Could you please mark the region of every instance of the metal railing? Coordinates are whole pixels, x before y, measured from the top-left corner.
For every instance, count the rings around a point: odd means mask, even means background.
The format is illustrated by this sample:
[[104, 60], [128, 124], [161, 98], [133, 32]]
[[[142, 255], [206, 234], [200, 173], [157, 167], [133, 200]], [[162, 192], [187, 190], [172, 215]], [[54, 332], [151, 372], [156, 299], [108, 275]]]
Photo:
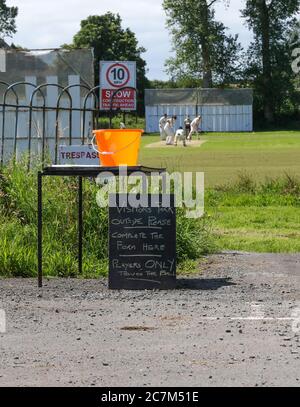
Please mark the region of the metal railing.
[[[99, 94], [100, 86], [90, 88], [86, 85], [76, 84], [65, 87], [55, 83], [46, 83], [38, 86], [25, 80], [11, 84], [0, 81], [0, 89], [4, 87], [2, 104], [0, 102], [0, 118], [2, 122], [0, 129], [1, 133], [0, 166], [10, 159], [17, 160], [18, 141], [23, 140], [22, 153], [27, 153], [27, 166], [29, 170], [33, 159], [33, 141], [37, 141], [38, 152], [35, 151], [34, 157], [38, 157], [43, 163], [48, 156], [46, 153], [50, 151], [54, 163], [58, 164], [59, 146], [62, 140], [71, 146], [75, 140], [83, 145], [91, 140], [91, 130], [99, 128], [100, 108]], [[121, 112], [120, 108], [113, 110], [113, 100], [119, 90], [114, 92], [111, 99], [110, 112], [102, 112], [103, 117], [108, 117], [111, 128], [114, 112]], [[55, 103], [48, 103], [49, 90], [56, 88], [57, 97]], [[72, 93], [75, 89], [80, 95], [80, 100], [75, 102]], [[74, 128], [73, 122], [75, 114], [80, 125]], [[29, 97], [24, 96], [26, 92], [21, 92], [22, 88], [30, 89]], [[67, 126], [62, 130], [62, 122], [67, 122]], [[49, 128], [53, 128], [55, 130], [50, 134]], [[8, 114], [12, 120], [8, 124]], [[21, 137], [19, 133], [25, 133], [25, 136]], [[76, 103], [81, 107], [74, 107]], [[13, 134], [10, 138], [7, 133]], [[126, 87], [122, 89], [130, 89]]]

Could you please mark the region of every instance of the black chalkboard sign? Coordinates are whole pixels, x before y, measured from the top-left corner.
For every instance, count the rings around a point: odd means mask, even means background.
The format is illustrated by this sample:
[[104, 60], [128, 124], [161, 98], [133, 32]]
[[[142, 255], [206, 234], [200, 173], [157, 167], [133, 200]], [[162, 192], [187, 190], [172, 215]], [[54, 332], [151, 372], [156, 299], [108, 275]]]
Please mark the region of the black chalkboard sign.
[[174, 195], [163, 196], [159, 195], [143, 195], [143, 204], [133, 207], [130, 195], [110, 195], [109, 224], [109, 289], [116, 289], [140, 290], [145, 289], [173, 289], [176, 285], [176, 211], [174, 205]]

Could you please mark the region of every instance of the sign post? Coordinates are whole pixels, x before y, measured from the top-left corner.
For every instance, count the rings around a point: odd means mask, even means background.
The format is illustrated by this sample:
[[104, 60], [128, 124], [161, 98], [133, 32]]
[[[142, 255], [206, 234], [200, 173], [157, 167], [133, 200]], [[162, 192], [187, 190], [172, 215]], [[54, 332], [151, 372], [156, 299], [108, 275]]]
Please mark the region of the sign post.
[[101, 89], [100, 100], [100, 110], [110, 110], [111, 106], [111, 99], [114, 93], [115, 95], [112, 105], [112, 109], [119, 109], [127, 111], [135, 111], [137, 106], [136, 96], [136, 92], [135, 90], [137, 85], [136, 80], [136, 62], [122, 61], [118, 62], [114, 61], [102, 61], [100, 64], [100, 85]]

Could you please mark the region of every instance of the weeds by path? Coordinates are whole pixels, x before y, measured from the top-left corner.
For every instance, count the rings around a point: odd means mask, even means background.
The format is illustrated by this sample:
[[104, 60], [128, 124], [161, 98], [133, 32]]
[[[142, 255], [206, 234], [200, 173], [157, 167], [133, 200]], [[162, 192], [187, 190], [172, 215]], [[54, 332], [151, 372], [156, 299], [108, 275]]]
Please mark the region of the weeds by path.
[[[85, 180], [84, 185], [84, 259], [83, 276], [78, 276], [77, 257], [77, 178], [45, 177], [43, 181], [43, 221], [44, 273], [49, 276], [77, 277], [91, 277], [106, 276], [108, 272], [108, 209], [99, 208], [96, 203], [96, 196], [98, 188], [93, 180]], [[15, 276], [28, 277], [37, 275], [37, 168], [28, 173], [25, 164], [12, 164], [2, 169], [0, 176], [0, 276]], [[197, 259], [202, 255], [210, 253], [216, 250], [211, 230], [211, 221], [205, 217], [201, 219], [187, 219], [183, 210], [178, 209], [177, 216], [177, 253], [178, 263], [181, 270], [190, 270], [192, 263], [195, 270]]]

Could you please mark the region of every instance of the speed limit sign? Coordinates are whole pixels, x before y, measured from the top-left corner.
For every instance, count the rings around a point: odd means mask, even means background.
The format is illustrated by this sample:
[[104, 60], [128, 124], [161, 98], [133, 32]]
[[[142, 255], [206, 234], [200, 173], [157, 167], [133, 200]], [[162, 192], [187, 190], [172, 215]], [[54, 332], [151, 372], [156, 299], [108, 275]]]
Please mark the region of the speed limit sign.
[[101, 110], [107, 110], [110, 108], [112, 96], [115, 95], [113, 102], [113, 108], [115, 109], [119, 108], [123, 110], [136, 110], [136, 93], [134, 89], [136, 88], [136, 62], [122, 61], [102, 61], [100, 64], [100, 74], [101, 96]]
[[129, 69], [125, 65], [120, 63], [117, 63], [113, 65], [107, 71], [106, 78], [108, 83], [113, 87], [118, 88], [125, 87], [128, 83], [130, 81], [130, 77], [131, 77]]

